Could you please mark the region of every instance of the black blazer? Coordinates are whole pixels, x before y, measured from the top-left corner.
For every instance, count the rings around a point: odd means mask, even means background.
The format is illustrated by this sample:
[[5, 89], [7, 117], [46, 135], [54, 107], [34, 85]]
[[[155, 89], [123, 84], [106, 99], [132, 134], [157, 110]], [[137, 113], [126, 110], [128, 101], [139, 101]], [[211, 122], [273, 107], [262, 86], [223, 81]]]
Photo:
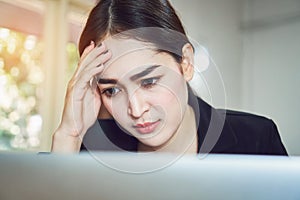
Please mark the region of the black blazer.
[[[271, 120], [264, 117], [242, 112], [218, 109], [212, 107], [201, 99], [197, 97], [195, 102], [190, 104], [194, 109], [199, 126], [198, 127], [198, 153], [238, 154], [250, 154], [273, 155], [287, 155], [287, 152], [282, 142], [275, 123]], [[131, 136], [130, 136], [122, 131], [121, 126], [120, 128], [112, 118], [107, 120], [99, 120], [90, 128], [85, 136], [81, 147], [81, 151], [90, 150], [113, 151], [123, 150], [128, 151], [137, 151], [138, 140]]]

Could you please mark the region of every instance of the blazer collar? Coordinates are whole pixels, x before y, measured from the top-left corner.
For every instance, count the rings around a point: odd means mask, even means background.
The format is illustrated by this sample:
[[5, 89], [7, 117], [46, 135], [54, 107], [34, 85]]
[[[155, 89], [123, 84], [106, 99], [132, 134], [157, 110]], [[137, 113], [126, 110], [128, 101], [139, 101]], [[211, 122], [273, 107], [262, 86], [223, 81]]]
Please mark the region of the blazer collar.
[[235, 133], [230, 124], [226, 118], [226, 110], [219, 110], [214, 108], [199, 98], [197, 98], [199, 107], [199, 113], [200, 113], [198, 129], [198, 153], [223, 153], [231, 147], [237, 144], [238, 141]]

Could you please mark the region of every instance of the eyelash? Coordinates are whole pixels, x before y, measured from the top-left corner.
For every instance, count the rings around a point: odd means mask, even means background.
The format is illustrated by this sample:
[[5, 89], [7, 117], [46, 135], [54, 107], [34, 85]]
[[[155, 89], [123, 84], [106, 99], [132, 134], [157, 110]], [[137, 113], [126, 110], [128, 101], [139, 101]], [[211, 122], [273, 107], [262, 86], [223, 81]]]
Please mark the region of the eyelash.
[[153, 78], [148, 78], [141, 81], [141, 87], [146, 88], [144, 89], [149, 89], [156, 85], [158, 81], [159, 81], [161, 77], [151, 77]]
[[[113, 88], [108, 88], [103, 90], [101, 93], [106, 95], [109, 99], [110, 98], [114, 96], [119, 92], [122, 91], [120, 89], [116, 87], [111, 87]], [[112, 92], [112, 90], [120, 90], [117, 92]]]
[[[162, 77], [151, 77], [153, 78], [148, 78], [141, 81], [141, 87], [143, 87], [145, 89], [150, 89], [157, 84], [157, 83], [160, 79]], [[110, 88], [104, 89], [101, 93], [101, 94], [105, 94], [108, 98], [110, 98], [114, 96], [119, 92], [122, 90], [116, 87], [112, 87]], [[118, 90], [117, 92], [112, 90]]]

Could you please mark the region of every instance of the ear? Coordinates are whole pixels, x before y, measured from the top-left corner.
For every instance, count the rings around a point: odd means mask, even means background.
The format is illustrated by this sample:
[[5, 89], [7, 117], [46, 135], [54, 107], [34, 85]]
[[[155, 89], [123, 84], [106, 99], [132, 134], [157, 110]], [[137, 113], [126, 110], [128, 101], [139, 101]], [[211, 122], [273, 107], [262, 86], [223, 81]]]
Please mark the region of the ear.
[[187, 43], [183, 46], [182, 51], [182, 58], [181, 67], [183, 75], [186, 81], [190, 81], [193, 77], [194, 73], [194, 53], [192, 45], [189, 43]]

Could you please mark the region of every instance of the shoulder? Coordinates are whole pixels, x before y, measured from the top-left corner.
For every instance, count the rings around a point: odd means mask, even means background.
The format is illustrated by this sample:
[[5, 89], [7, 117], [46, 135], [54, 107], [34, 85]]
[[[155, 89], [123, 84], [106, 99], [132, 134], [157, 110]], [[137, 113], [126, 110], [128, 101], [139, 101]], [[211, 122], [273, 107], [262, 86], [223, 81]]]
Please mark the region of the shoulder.
[[256, 130], [252, 133], [256, 133], [259, 134], [264, 132], [265, 133], [266, 129], [270, 128], [276, 124], [269, 118], [263, 116], [245, 112], [230, 110], [218, 109], [218, 111], [224, 115], [226, 115], [226, 119], [229, 124], [230, 124], [232, 128], [236, 129], [251, 130]]
[[230, 110], [224, 110], [218, 109], [218, 112], [226, 116], [226, 123], [231, 127], [233, 131], [236, 136], [238, 142], [236, 148], [246, 153], [265, 154], [286, 155], [287, 153], [282, 142], [276, 125], [273, 120], [263, 116], [258, 115], [245, 112]]
[[[206, 141], [207, 134], [213, 134], [213, 138], [218, 137], [218, 141], [213, 148], [212, 153], [248, 154], [278, 155], [288, 155], [282, 142], [277, 128], [275, 124], [272, 120], [265, 117], [245, 112], [221, 109], [217, 109], [211, 106], [200, 98], [198, 98], [198, 102], [200, 113], [200, 120], [198, 132], [199, 147], [205, 146], [202, 141]], [[224, 124], [220, 135], [216, 134], [216, 129], [209, 130], [210, 126], [214, 128], [219, 126], [211, 126], [211, 124]]]

